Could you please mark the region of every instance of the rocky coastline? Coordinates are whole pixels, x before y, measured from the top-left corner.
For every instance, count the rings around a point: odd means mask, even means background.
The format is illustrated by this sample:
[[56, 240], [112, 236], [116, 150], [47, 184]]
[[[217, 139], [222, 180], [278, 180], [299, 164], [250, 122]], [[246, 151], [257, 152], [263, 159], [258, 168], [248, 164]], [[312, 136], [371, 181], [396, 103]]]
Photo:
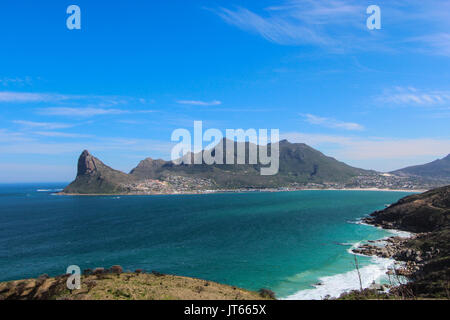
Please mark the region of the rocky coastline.
[[393, 269], [388, 271], [389, 278], [397, 280], [391, 287], [388, 293], [372, 291], [353, 292], [342, 295], [342, 299], [393, 298], [403, 298], [450, 299], [450, 186], [430, 190], [424, 193], [408, 196], [389, 206], [383, 210], [377, 211], [362, 219], [361, 223], [389, 230], [395, 230], [408, 232], [410, 236], [402, 237], [397, 235], [376, 241], [370, 241], [353, 249], [352, 253], [368, 256], [375, 256], [395, 260]]
[[[426, 233], [421, 233], [417, 234], [412, 234], [408, 237], [394, 236], [369, 242], [352, 249], [353, 254], [368, 256], [375, 256], [387, 259], [391, 259], [395, 260], [395, 269], [387, 271], [387, 274], [393, 276], [401, 276], [409, 278], [413, 278], [415, 273], [421, 270], [428, 260], [432, 259], [434, 255], [439, 253], [439, 249], [434, 248], [430, 248], [430, 251], [424, 252], [409, 247], [408, 244], [411, 240], [421, 239], [427, 235]], [[367, 221], [364, 222], [368, 224]]]

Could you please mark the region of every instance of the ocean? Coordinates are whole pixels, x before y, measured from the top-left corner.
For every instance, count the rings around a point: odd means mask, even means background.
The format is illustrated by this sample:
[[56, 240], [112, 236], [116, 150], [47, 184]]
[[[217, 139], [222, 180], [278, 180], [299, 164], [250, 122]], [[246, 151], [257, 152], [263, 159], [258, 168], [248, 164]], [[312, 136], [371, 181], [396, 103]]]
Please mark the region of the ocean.
[[[78, 265], [82, 269], [120, 265], [126, 270], [140, 269], [199, 278], [254, 290], [265, 288], [273, 290], [280, 299], [320, 299], [327, 295], [336, 296], [346, 290], [359, 288], [359, 282], [350, 248], [363, 240], [375, 240], [391, 235], [388, 231], [357, 223], [358, 219], [409, 194], [405, 192], [363, 191], [306, 191], [267, 193], [241, 193], [194, 195], [122, 196], [61, 196], [53, 194], [63, 188], [65, 184], [30, 184], [0, 185], [0, 281], [36, 277], [45, 273], [53, 276], [65, 273], [68, 265]], [[367, 287], [373, 280], [382, 281], [386, 268], [393, 264], [391, 260], [358, 256], [363, 284]]]

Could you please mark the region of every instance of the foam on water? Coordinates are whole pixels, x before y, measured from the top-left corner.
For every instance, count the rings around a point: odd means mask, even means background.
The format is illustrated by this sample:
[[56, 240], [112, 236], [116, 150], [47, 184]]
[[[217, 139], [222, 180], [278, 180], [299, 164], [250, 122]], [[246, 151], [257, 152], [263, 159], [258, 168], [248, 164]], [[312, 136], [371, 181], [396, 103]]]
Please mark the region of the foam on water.
[[[345, 273], [320, 278], [320, 283], [313, 286], [314, 288], [299, 291], [285, 298], [287, 300], [319, 300], [325, 298], [327, 295], [331, 297], [338, 297], [343, 293], [352, 290], [359, 290], [360, 286], [358, 274], [356, 269]], [[360, 268], [361, 281], [363, 288], [368, 288], [374, 281], [378, 283], [386, 276], [386, 272], [394, 266], [394, 260], [377, 257], [372, 257], [372, 264]]]
[[404, 238], [409, 238], [413, 236], [413, 233], [412, 233], [405, 231], [391, 229], [387, 230], [387, 231], [391, 233], [395, 236], [398, 236]]
[[[360, 289], [360, 284], [357, 269], [345, 273], [319, 278], [319, 284], [313, 285], [313, 289], [302, 290], [285, 298], [287, 300], [320, 300], [327, 296], [334, 298], [339, 297], [342, 293]], [[395, 260], [385, 258], [375, 257], [371, 257], [371, 264], [360, 268], [362, 287], [367, 288], [374, 282], [379, 283], [386, 278], [387, 271], [394, 268]], [[409, 232], [391, 229], [385, 231], [390, 232], [393, 236], [397, 236], [405, 238], [410, 238], [413, 234]], [[366, 241], [362, 241], [354, 243], [344, 243], [350, 246], [346, 251], [350, 254], [364, 256], [363, 254], [356, 254], [352, 251]], [[392, 236], [388, 236], [379, 240], [378, 244], [382, 246], [386, 244], [385, 240]], [[354, 223], [368, 225], [360, 221]]]

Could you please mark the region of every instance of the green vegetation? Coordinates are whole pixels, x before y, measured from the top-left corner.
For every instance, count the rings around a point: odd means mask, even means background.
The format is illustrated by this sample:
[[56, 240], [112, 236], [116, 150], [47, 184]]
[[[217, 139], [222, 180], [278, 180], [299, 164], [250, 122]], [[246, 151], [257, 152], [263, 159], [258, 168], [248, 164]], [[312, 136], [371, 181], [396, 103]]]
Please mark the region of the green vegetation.
[[[285, 140], [280, 142], [280, 157], [279, 174], [271, 176], [261, 176], [260, 171], [260, 165], [239, 165], [235, 164], [211, 165], [204, 164], [194, 165], [174, 165], [171, 161], [155, 160], [148, 158], [140, 162], [138, 166], [128, 174], [110, 168], [86, 151], [81, 154], [78, 163], [78, 173], [75, 181], [65, 188], [64, 193], [72, 194], [100, 194], [131, 193], [129, 186], [133, 186], [139, 192], [139, 182], [152, 181], [152, 187], [167, 193], [174, 191], [181, 191], [203, 189], [220, 189], [257, 188], [275, 188], [304, 185], [310, 183], [336, 183], [344, 185], [359, 175], [374, 175], [374, 172], [352, 167], [324, 155], [318, 151], [304, 144], [292, 144]], [[237, 163], [237, 142], [235, 142], [234, 162]], [[245, 143], [245, 149], [249, 150], [249, 143]], [[167, 181], [168, 187], [160, 184]], [[226, 153], [226, 148], [224, 147], [224, 158]], [[216, 147], [221, 147], [222, 142]], [[161, 183], [155, 185], [155, 181]]]

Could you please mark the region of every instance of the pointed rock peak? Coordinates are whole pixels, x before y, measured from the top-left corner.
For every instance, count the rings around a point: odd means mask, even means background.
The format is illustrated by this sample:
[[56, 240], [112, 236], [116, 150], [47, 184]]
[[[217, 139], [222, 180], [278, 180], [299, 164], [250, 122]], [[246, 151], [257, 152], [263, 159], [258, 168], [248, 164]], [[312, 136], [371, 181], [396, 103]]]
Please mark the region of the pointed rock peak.
[[88, 150], [84, 150], [80, 156], [81, 157], [86, 157], [91, 156], [90, 152]]
[[91, 174], [97, 170], [96, 162], [94, 157], [90, 154], [88, 150], [84, 150], [80, 156], [78, 162], [78, 171], [77, 176], [86, 175], [87, 175]]

